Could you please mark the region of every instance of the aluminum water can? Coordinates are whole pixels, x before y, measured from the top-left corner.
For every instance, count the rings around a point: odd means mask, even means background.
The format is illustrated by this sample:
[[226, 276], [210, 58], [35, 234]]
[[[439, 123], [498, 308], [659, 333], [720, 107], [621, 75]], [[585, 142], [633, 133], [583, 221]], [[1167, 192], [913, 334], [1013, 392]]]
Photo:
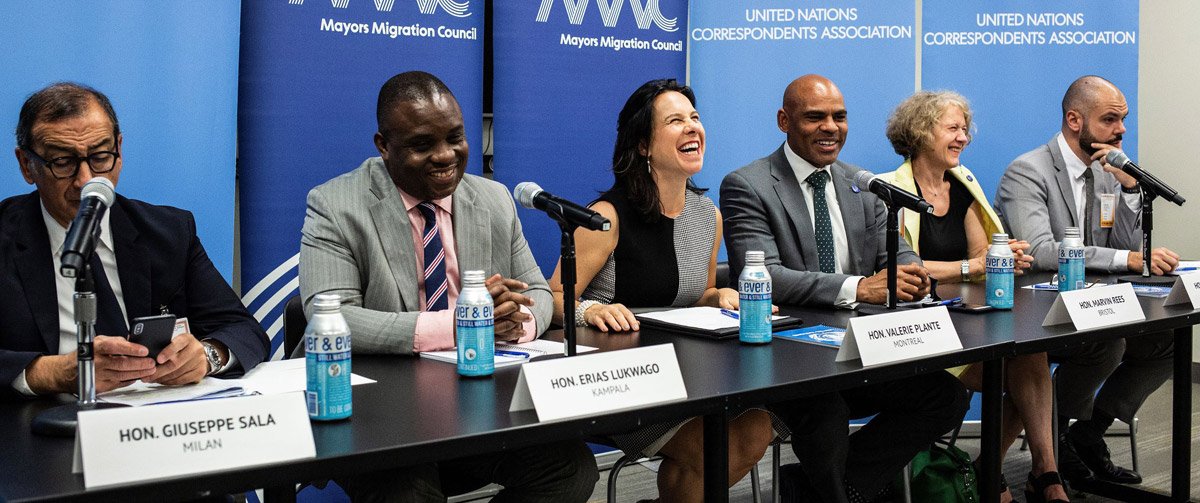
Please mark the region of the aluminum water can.
[[1008, 243], [1008, 237], [1006, 233], [994, 233], [992, 239], [992, 243], [985, 258], [986, 284], [986, 304], [997, 309], [1012, 309], [1014, 304], [1015, 284], [1014, 276], [1015, 272], [1015, 257]]
[[306, 370], [307, 374], [306, 397], [308, 412], [311, 419], [324, 421], [348, 418], [352, 413], [351, 364], [351, 332], [340, 310], [340, 297], [336, 294], [318, 294], [313, 301], [313, 314], [308, 322], [305, 333]]
[[1067, 227], [1058, 251], [1058, 288], [1059, 292], [1081, 289], [1085, 287], [1085, 247], [1078, 227]]
[[745, 265], [738, 279], [739, 305], [739, 340], [744, 343], [757, 344], [770, 343], [772, 338], [772, 281], [764, 262], [764, 251], [747, 251]]
[[484, 271], [475, 270], [462, 273], [462, 289], [457, 299], [455, 310], [455, 329], [457, 352], [457, 371], [459, 375], [471, 377], [489, 376], [494, 373], [494, 302], [484, 283]]

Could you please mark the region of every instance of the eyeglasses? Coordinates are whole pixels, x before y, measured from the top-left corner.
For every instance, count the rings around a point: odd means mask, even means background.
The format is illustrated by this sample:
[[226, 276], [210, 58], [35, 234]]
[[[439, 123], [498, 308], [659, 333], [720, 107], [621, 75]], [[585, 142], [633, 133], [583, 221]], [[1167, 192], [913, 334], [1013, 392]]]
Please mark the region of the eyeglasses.
[[83, 162], [86, 161], [92, 173], [99, 174], [110, 172], [115, 166], [116, 161], [121, 155], [115, 151], [101, 151], [92, 153], [86, 156], [64, 156], [46, 160], [29, 148], [21, 148], [36, 162], [48, 168], [56, 179], [66, 179], [75, 177]]

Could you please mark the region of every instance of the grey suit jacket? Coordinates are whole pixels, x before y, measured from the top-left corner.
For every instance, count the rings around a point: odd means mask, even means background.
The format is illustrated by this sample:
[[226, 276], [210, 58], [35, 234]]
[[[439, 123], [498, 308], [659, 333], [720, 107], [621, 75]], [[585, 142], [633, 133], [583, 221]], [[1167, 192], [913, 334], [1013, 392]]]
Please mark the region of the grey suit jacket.
[[[886, 207], [880, 199], [868, 191], [858, 189], [853, 183], [853, 175], [862, 169], [839, 161], [830, 168], [847, 235], [851, 267], [843, 274], [821, 273], [811, 217], [797, 179], [784, 154], [785, 143], [772, 154], [728, 174], [721, 184], [720, 199], [731, 278], [737, 278], [744, 265], [745, 251], [764, 250], [767, 268], [773, 279], [773, 298], [776, 303], [789, 304], [833, 305], [843, 283], [852, 275], [869, 276], [886, 267]], [[920, 259], [903, 240], [899, 239], [898, 264], [919, 263]]]
[[[1028, 241], [1035, 260], [1034, 266], [1036, 270], [1053, 271], [1058, 268], [1058, 248], [1067, 227], [1083, 225], [1083, 219], [1078, 215], [1072, 193], [1070, 176], [1055, 134], [1048, 143], [1018, 157], [1008, 166], [999, 183], [996, 199], [996, 208], [1005, 226], [1015, 238]], [[1141, 234], [1140, 212], [1136, 213], [1125, 203], [1115, 176], [1093, 165], [1089, 165], [1094, 175], [1094, 195], [1097, 199], [1092, 217], [1093, 246], [1086, 247], [1086, 268], [1110, 272], [1128, 271], [1126, 267], [1112, 267], [1116, 250], [1140, 250]], [[1100, 227], [1100, 194], [1116, 194], [1115, 225], [1111, 229]]]
[[[414, 330], [420, 308], [415, 247], [411, 234], [410, 222], [401, 197], [379, 157], [366, 159], [357, 169], [337, 177], [309, 191], [302, 235], [300, 261], [300, 287], [306, 313], [311, 315], [311, 304], [316, 294], [333, 293], [342, 296], [342, 312], [353, 334], [353, 350], [357, 353], [412, 353]], [[549, 325], [553, 303], [549, 287], [528, 246], [507, 189], [500, 184], [467, 173], [458, 186], [453, 197], [454, 230], [459, 271], [484, 270], [486, 275], [498, 274], [523, 281], [531, 287], [524, 293], [531, 297], [539, 336]]]

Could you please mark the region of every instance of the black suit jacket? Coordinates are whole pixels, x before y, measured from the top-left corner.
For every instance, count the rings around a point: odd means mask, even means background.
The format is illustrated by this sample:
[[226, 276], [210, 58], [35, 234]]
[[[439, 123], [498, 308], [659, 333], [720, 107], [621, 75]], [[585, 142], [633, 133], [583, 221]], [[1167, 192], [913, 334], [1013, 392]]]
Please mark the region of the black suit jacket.
[[[223, 342], [237, 358], [240, 368], [231, 369], [225, 376], [238, 376], [264, 360], [269, 354], [269, 343], [265, 333], [210, 261], [195, 232], [195, 222], [190, 212], [171, 207], [157, 206], [119, 196], [109, 212], [124, 303], [129, 319], [159, 314], [163, 307], [178, 317], [187, 317], [193, 334], [199, 339], [212, 338]], [[57, 294], [52, 255], [37, 192], [0, 201], [0, 399], [20, 396], [10, 384], [36, 356], [59, 354], [59, 332]]]

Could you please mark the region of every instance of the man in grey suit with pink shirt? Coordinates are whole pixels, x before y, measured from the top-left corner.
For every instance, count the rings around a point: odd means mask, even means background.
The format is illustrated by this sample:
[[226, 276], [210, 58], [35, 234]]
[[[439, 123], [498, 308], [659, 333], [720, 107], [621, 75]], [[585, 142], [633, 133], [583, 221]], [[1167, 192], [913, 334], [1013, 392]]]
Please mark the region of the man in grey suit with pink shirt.
[[[453, 307], [460, 288], [459, 277], [467, 270], [484, 270], [494, 303], [496, 341], [535, 339], [548, 327], [553, 305], [549, 288], [525, 241], [512, 199], [502, 184], [465, 173], [468, 151], [461, 109], [451, 91], [435, 76], [417, 71], [395, 75], [381, 87], [377, 108], [378, 131], [373, 140], [381, 156], [368, 159], [357, 168], [311, 190], [301, 240], [300, 289], [307, 308], [317, 294], [334, 293], [342, 297], [342, 311], [354, 335], [354, 353], [412, 354], [453, 348], [455, 344]], [[582, 441], [565, 441], [445, 461], [367, 473], [336, 480], [352, 498], [375, 501], [445, 501], [447, 495], [464, 493], [494, 482], [506, 488], [492, 501], [586, 501], [598, 477], [594, 457]]]

